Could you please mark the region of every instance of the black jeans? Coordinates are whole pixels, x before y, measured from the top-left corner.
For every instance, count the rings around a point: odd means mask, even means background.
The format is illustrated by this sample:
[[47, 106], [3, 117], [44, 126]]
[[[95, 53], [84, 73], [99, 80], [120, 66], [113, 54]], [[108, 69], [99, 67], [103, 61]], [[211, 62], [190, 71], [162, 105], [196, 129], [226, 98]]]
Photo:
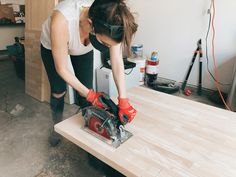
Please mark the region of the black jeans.
[[[87, 88], [92, 89], [93, 87], [93, 51], [83, 55], [75, 56], [70, 56], [75, 75], [81, 83], [85, 85]], [[45, 48], [41, 45], [41, 56], [47, 73], [51, 88], [51, 94], [60, 94], [65, 92], [66, 90], [66, 83], [57, 72], [55, 66], [53, 58], [52, 51]], [[82, 108], [83, 108], [89, 105], [85, 98], [76, 93], [76, 103]]]

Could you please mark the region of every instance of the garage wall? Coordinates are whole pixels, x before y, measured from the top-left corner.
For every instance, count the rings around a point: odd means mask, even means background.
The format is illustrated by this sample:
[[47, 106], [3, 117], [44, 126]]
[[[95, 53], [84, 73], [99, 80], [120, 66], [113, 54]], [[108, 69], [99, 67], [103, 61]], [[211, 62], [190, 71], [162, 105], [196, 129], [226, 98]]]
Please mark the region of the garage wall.
[[[144, 52], [146, 56], [150, 56], [151, 52], [155, 50], [159, 52], [160, 62], [159, 68], [160, 72], [159, 76], [179, 81], [183, 81], [190, 63], [193, 53], [196, 48], [196, 43], [199, 38], [205, 39], [208, 22], [208, 17], [207, 10], [210, 5], [211, 0], [181, 0], [177, 1], [169, 0], [138, 0], [140, 1], [130, 0], [131, 9], [136, 13], [137, 20], [139, 25], [139, 29], [134, 39], [134, 43], [140, 43], [144, 44]], [[232, 82], [234, 64], [236, 57], [236, 10], [236, 0], [216, 0], [216, 51], [217, 65], [219, 72], [219, 77], [221, 82], [230, 83]], [[215, 89], [215, 85], [206, 70], [206, 60], [204, 54], [204, 64], [203, 87], [211, 89]], [[188, 82], [191, 84], [197, 85], [198, 79], [198, 61], [197, 59]], [[213, 62], [210, 54], [210, 70], [213, 70]], [[229, 90], [231, 86], [225, 86], [221, 88], [225, 91]], [[203, 41], [204, 51], [205, 53], [205, 41]]]
[[[23, 37], [24, 35], [24, 26], [19, 26], [1, 25], [0, 28], [0, 50], [6, 50], [6, 46], [14, 44], [15, 42], [14, 38], [17, 36], [18, 37]], [[25, 4], [24, 0], [0, 0], [0, 4], [2, 5], [7, 4], [14, 4], [14, 7], [16, 6], [19, 7], [19, 5], [23, 5]], [[3, 11], [2, 15], [7, 13]], [[13, 8], [13, 9], [15, 11], [19, 11], [14, 8]], [[2, 8], [1, 10], [3, 10]]]
[[6, 50], [6, 46], [9, 45], [11, 45], [15, 43], [14, 37], [18, 36], [19, 37], [23, 37], [24, 35], [24, 27], [0, 27], [0, 34], [1, 38], [0, 43], [0, 50]]

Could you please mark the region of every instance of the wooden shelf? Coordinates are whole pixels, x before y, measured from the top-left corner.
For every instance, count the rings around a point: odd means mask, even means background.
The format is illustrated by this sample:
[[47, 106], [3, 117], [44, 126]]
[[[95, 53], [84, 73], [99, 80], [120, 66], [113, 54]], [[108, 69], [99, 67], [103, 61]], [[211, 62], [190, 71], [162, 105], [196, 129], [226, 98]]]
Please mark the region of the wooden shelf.
[[0, 24], [0, 27], [12, 27], [25, 26], [25, 23], [11, 23], [7, 24]]

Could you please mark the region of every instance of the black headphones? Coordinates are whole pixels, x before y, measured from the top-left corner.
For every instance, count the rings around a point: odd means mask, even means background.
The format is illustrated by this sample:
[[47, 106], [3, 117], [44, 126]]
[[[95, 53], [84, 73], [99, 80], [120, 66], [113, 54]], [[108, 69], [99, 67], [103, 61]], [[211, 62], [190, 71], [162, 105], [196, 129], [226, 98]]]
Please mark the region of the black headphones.
[[112, 38], [117, 39], [122, 37], [124, 32], [124, 27], [119, 25], [111, 25], [104, 21], [102, 20], [100, 20], [96, 18], [94, 19], [93, 20], [93, 24], [95, 32], [96, 34], [96, 28], [98, 28], [98, 26], [102, 26], [109, 32], [109, 36]]

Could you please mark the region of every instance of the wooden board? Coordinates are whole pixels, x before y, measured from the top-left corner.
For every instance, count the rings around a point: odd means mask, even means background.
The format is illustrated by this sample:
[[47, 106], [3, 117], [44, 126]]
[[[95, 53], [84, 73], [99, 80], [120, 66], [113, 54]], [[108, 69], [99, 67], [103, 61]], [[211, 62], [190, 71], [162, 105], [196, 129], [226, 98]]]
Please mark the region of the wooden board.
[[43, 22], [47, 19], [47, 17], [51, 15], [53, 8], [58, 4], [58, 0], [25, 0], [25, 5], [26, 23], [25, 28], [28, 30], [37, 30], [41, 31], [42, 26]]
[[5, 18], [9, 19], [9, 21], [10, 19], [12, 23], [15, 22], [14, 12], [13, 9], [9, 4], [5, 5], [1, 5], [1, 2], [0, 4], [0, 19]]
[[26, 60], [25, 68], [26, 72], [25, 73], [25, 81], [26, 93], [35, 98], [41, 101], [50, 101], [50, 87], [47, 75], [44, 66], [42, 62], [40, 51], [40, 38], [42, 25], [46, 18], [51, 14], [53, 9], [58, 2], [58, 0], [26, 0], [25, 3], [26, 12], [25, 37], [25, 62]]
[[138, 111], [136, 118], [132, 123], [126, 126], [126, 129], [133, 133], [134, 136], [117, 149], [114, 149], [82, 130], [83, 120], [80, 114], [72, 117], [56, 125], [55, 130], [68, 139], [82, 148], [127, 176], [154, 177], [236, 177], [236, 114], [228, 111], [174, 96], [165, 94], [141, 87], [129, 90], [128, 95], [133, 105]]

